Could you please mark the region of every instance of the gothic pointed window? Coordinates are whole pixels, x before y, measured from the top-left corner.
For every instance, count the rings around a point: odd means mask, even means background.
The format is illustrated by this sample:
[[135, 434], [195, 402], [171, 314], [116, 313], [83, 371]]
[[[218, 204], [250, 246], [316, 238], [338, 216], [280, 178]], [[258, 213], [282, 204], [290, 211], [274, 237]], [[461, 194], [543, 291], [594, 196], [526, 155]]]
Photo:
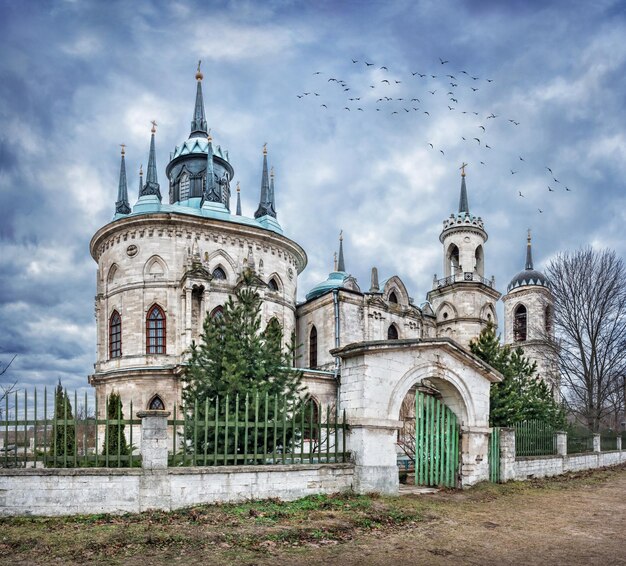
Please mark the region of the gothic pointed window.
[[514, 316], [514, 323], [513, 327], [514, 335], [514, 341], [518, 342], [522, 341], [526, 341], [527, 337], [527, 311], [526, 307], [522, 303], [515, 309]]
[[121, 332], [121, 317], [116, 309], [111, 315], [109, 322], [109, 350], [110, 358], [114, 358], [121, 357], [122, 353]]
[[221, 306], [217, 306], [212, 310], [210, 315], [212, 319], [213, 318], [222, 317], [223, 315], [223, 307]]
[[275, 278], [271, 278], [268, 284], [269, 289], [273, 292], [277, 292], [279, 291], [279, 287], [277, 282]]
[[190, 180], [189, 176], [186, 171], [181, 177], [179, 183], [179, 200], [182, 201], [189, 199], [190, 193]]
[[553, 311], [551, 306], [547, 305], [545, 308], [545, 331], [547, 335], [551, 335], [552, 331], [553, 317]]
[[395, 292], [393, 290], [390, 294], [388, 299], [390, 303], [397, 304], [398, 302], [397, 296]]
[[390, 340], [397, 340], [399, 337], [398, 331], [396, 326], [394, 325], [396, 324], [393, 324], [389, 326], [387, 334], [387, 339]]
[[156, 304], [149, 309], [146, 321], [146, 352], [149, 354], [166, 354], [166, 317], [161, 307]]
[[317, 359], [317, 351], [318, 347], [317, 334], [316, 326], [312, 326], [309, 337], [309, 368], [316, 368], [318, 364]]
[[160, 396], [157, 394], [156, 396], [155, 394], [149, 403], [149, 407], [148, 405], [149, 410], [164, 410], [165, 406]]
[[213, 279], [220, 280], [226, 280], [226, 274], [224, 270], [220, 267], [218, 267], [214, 269], [212, 273]]

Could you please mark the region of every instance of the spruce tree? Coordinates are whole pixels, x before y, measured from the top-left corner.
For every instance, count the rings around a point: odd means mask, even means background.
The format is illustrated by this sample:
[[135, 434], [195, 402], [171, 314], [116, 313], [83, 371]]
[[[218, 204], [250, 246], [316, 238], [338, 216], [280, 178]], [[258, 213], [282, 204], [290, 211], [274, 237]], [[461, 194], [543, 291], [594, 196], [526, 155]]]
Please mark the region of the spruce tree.
[[[54, 430], [53, 453], [57, 458], [73, 458], [76, 445], [76, 429], [73, 420], [72, 407], [68, 396], [59, 379], [58, 385], [55, 390], [55, 402], [54, 419], [55, 423]], [[61, 462], [57, 460], [54, 465], [58, 466]], [[69, 420], [73, 424], [66, 424]]]
[[123, 419], [123, 407], [121, 398], [118, 392], [113, 391], [108, 399], [107, 406], [107, 417], [110, 423], [106, 427], [103, 453], [112, 456], [128, 456], [130, 453], [130, 447], [128, 446], [124, 431], [125, 425], [118, 422]]
[[546, 422], [556, 428], [561, 428], [565, 425], [564, 411], [555, 401], [546, 383], [536, 376], [536, 364], [524, 355], [522, 348], [511, 349], [508, 345], [502, 346], [493, 325], [488, 325], [477, 338], [470, 342], [470, 351], [504, 375], [500, 383], [492, 384], [490, 391], [490, 426], [508, 426], [527, 420], [540, 420]]
[[[243, 420], [247, 398], [249, 407], [249, 420], [253, 417], [255, 405], [258, 399], [260, 419], [264, 417], [266, 410], [269, 421], [286, 419], [297, 407], [297, 399], [301, 389], [301, 372], [292, 368], [293, 354], [290, 347], [283, 348], [283, 331], [278, 321], [272, 318], [266, 328], [262, 329], [261, 312], [262, 302], [258, 289], [259, 282], [252, 270], [246, 270], [234, 294], [227, 301], [221, 314], [213, 317], [207, 314], [199, 342], [191, 344], [189, 361], [186, 369], [183, 396], [184, 408], [199, 421], [213, 423], [215, 419], [216, 398], [218, 405], [218, 420], [223, 422], [228, 409], [229, 420]], [[186, 430], [187, 446], [195, 446], [196, 452], [213, 454], [216, 449], [221, 454], [224, 448], [224, 434], [219, 435], [217, 448], [213, 435], [209, 435], [205, 444], [204, 434], [198, 434], [191, 423]], [[248, 446], [244, 446], [243, 434], [238, 437], [236, 451], [254, 453], [255, 445], [263, 444], [262, 430], [258, 430], [258, 438], [249, 431]], [[282, 448], [282, 429], [275, 447], [272, 438], [267, 439], [268, 451]], [[229, 434], [227, 452], [232, 453], [235, 449], [232, 429]]]

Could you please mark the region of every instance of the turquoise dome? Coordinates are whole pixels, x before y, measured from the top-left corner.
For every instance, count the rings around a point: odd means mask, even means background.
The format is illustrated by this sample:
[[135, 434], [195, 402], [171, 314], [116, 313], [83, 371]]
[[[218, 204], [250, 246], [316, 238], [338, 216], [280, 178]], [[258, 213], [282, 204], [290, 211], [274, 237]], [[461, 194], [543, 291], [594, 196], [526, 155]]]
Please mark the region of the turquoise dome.
[[340, 271], [336, 271], [330, 273], [327, 279], [313, 287], [306, 295], [306, 301], [310, 300], [320, 296], [330, 291], [343, 287], [344, 281], [349, 276], [348, 273]]

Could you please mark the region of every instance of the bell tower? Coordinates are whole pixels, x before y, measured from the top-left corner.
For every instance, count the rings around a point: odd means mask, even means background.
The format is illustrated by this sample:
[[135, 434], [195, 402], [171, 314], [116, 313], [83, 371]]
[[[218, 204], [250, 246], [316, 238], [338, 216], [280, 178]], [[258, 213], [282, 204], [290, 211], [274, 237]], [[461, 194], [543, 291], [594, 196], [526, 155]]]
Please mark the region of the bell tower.
[[458, 211], [443, 222], [443, 228], [439, 239], [442, 244], [444, 277], [439, 280], [435, 274], [432, 290], [428, 294], [428, 299], [436, 315], [437, 335], [452, 338], [463, 346], [468, 347], [470, 340], [478, 335], [487, 324], [491, 323], [497, 326], [496, 310], [495, 306], [501, 294], [495, 290], [494, 278], [486, 279], [484, 275], [485, 269], [485, 257], [484, 246], [488, 238], [482, 219], [470, 213], [465, 171], [466, 163], [461, 166], [461, 186]]

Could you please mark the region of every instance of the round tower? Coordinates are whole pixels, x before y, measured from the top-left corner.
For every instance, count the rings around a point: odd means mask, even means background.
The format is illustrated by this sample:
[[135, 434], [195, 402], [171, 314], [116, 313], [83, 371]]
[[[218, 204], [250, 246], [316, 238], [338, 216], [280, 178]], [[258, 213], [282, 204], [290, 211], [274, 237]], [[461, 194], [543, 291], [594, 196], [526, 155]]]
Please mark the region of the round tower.
[[533, 268], [531, 233], [529, 229], [527, 239], [525, 269], [514, 276], [507, 287], [507, 294], [502, 297], [504, 305], [504, 343], [516, 347], [522, 347], [526, 356], [537, 363], [537, 373], [552, 389], [554, 395], [558, 397], [559, 375], [551, 344], [554, 339], [553, 320], [553, 297], [548, 280], [543, 273]]
[[495, 305], [501, 294], [495, 290], [494, 278], [485, 279], [485, 257], [484, 246], [488, 238], [482, 218], [470, 214], [466, 183], [465, 164], [461, 168], [461, 187], [458, 212], [444, 221], [440, 238], [443, 248], [443, 278], [439, 279], [435, 276], [432, 289], [427, 297], [436, 315], [437, 331], [438, 336], [448, 336], [467, 348], [471, 339], [479, 335], [482, 329], [489, 323], [497, 325]]

